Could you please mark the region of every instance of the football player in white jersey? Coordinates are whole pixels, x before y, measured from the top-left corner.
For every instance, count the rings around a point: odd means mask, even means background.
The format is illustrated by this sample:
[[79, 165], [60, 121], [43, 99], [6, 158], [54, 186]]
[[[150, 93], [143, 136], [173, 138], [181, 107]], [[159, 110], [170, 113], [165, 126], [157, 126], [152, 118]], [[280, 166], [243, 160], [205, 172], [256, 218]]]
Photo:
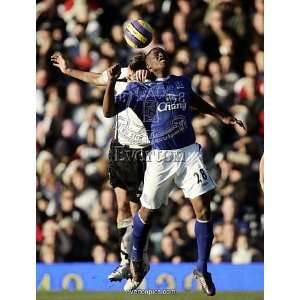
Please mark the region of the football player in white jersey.
[[[118, 281], [130, 278], [129, 257], [129, 251], [131, 248], [132, 224], [132, 218], [138, 210], [140, 206], [139, 199], [142, 189], [144, 174], [146, 166], [146, 153], [149, 149], [150, 143], [144, 126], [140, 119], [135, 114], [132, 109], [128, 108], [115, 116], [115, 128], [114, 137], [111, 143], [109, 155], [109, 175], [111, 184], [114, 188], [117, 200], [118, 213], [117, 218], [117, 225], [121, 242], [121, 260], [120, 265], [107, 277], [111, 281]], [[121, 69], [121, 74], [115, 88], [116, 95], [122, 93], [126, 88], [129, 81], [134, 80], [145, 81], [148, 73], [146, 70], [144, 53], [137, 53], [130, 60], [128, 67]], [[53, 65], [59, 68], [63, 74], [97, 86], [105, 86], [108, 81], [107, 71], [100, 73], [86, 72], [70, 68], [66, 61], [60, 53], [55, 53], [51, 58]], [[145, 249], [145, 261], [147, 259]]]

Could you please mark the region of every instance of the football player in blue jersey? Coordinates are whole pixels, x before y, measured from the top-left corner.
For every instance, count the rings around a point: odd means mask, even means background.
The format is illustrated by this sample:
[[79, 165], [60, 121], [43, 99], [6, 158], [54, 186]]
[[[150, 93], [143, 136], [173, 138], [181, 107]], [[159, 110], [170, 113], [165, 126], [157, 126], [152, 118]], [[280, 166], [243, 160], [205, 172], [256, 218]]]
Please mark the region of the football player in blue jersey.
[[103, 108], [105, 117], [111, 117], [128, 107], [132, 108], [144, 124], [151, 143], [151, 150], [148, 155], [143, 190], [141, 198], [141, 207], [134, 217], [133, 226], [133, 244], [131, 254], [131, 266], [133, 278], [126, 283], [123, 290], [128, 291], [136, 289], [141, 283], [148, 270], [143, 261], [143, 251], [151, 223], [151, 218], [157, 209], [167, 202], [169, 192], [176, 186], [182, 189], [185, 197], [190, 199], [196, 216], [195, 229], [198, 256], [196, 266], [193, 272], [194, 276], [199, 282], [204, 292], [210, 296], [215, 295], [215, 288], [211, 275], [207, 270], [207, 264], [213, 239], [213, 229], [211, 219], [210, 204], [215, 183], [209, 175], [203, 162], [201, 145], [195, 143], [195, 135], [191, 124], [192, 116], [191, 107], [197, 109], [199, 113], [208, 114], [217, 118], [225, 124], [244, 127], [243, 123], [230, 114], [210, 105], [192, 91], [190, 81], [184, 76], [177, 76], [169, 75], [168, 56], [163, 49], [155, 47], [146, 56], [147, 69], [156, 76], [156, 80], [148, 83], [133, 82], [128, 85], [125, 91], [117, 96], [113, 95], [116, 81], [120, 73], [120, 66], [116, 65], [110, 68], [108, 72], [109, 81], [104, 95]]

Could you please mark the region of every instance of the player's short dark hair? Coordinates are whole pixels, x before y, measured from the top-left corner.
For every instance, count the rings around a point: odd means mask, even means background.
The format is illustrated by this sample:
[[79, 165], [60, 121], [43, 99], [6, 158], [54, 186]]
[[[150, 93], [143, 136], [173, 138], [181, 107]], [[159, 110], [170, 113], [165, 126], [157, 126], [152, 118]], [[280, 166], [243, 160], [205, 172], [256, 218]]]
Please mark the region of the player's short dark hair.
[[146, 69], [145, 54], [143, 53], [137, 53], [131, 57], [128, 65], [132, 71], [134, 71]]
[[[156, 50], [162, 51], [166, 53], [165, 49], [161, 47], [154, 47], [148, 51], [145, 56], [145, 62], [147, 62], [147, 60], [150, 54], [151, 53]], [[147, 63], [146, 64], [147, 66]]]

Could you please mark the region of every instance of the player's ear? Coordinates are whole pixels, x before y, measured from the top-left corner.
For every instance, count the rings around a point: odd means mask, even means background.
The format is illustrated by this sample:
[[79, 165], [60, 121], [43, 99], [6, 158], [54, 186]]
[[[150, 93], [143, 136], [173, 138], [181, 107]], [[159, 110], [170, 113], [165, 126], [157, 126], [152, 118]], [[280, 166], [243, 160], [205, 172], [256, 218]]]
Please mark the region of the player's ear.
[[152, 70], [151, 66], [147, 63], [146, 62], [146, 67], [149, 72], [152, 72]]
[[149, 63], [149, 58], [150, 57], [146, 56], [145, 61], [146, 67], [149, 72], [152, 72], [152, 69]]

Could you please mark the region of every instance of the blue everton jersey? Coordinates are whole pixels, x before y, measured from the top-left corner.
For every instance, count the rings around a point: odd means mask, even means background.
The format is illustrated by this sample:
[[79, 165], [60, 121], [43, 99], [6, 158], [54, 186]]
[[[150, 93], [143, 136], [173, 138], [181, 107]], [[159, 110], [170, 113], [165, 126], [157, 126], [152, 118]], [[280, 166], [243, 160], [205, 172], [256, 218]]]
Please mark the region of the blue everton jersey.
[[134, 110], [137, 115], [144, 124], [153, 149], [159, 149], [166, 150], [179, 149], [195, 143], [195, 137], [191, 122], [191, 112], [190, 108], [191, 94], [191, 85], [189, 80], [183, 76], [177, 76], [169, 75], [165, 80], [144, 83], [134, 82], [129, 83], [125, 91], [116, 97], [116, 103], [117, 111], [119, 112], [129, 107]]

